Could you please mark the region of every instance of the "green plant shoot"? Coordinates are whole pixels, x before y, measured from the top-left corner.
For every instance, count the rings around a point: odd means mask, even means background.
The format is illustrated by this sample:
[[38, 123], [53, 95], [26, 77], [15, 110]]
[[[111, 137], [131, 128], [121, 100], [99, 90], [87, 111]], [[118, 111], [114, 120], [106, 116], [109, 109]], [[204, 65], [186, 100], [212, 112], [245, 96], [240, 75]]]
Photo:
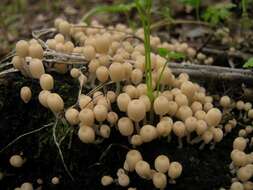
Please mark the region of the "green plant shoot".
[[136, 8], [136, 4], [134, 3], [130, 3], [128, 4], [123, 4], [107, 5], [97, 6], [86, 13], [82, 18], [82, 22], [86, 22], [88, 21], [90, 17], [94, 16], [95, 14], [104, 13], [125, 13], [130, 11], [134, 8]]
[[253, 68], [253, 58], [250, 58], [250, 59], [246, 61], [246, 62], [243, 66], [243, 68], [249, 68], [247, 69]]
[[135, 0], [136, 4], [136, 5], [140, 19], [141, 19], [144, 32], [144, 37], [145, 57], [145, 74], [147, 89], [147, 94], [150, 99], [151, 102], [153, 102], [154, 98], [152, 86], [152, 77], [151, 54], [150, 35], [151, 16], [152, 0], [144, 0], [146, 1], [139, 0]]
[[204, 21], [209, 22], [210, 24], [214, 26], [220, 23], [220, 22], [228, 20], [230, 18], [231, 14], [230, 10], [235, 7], [236, 7], [236, 5], [231, 3], [225, 3], [227, 4], [221, 3], [223, 4], [217, 4], [213, 6], [208, 7], [206, 11], [204, 13], [202, 17], [203, 17]]
[[200, 10], [201, 0], [180, 0], [178, 1], [184, 4], [189, 5], [195, 8], [196, 14], [197, 21], [198, 20], [200, 20]]
[[164, 71], [167, 66], [170, 60], [171, 61], [177, 61], [182, 60], [186, 58], [185, 54], [178, 52], [173, 51], [169, 51], [169, 50], [164, 48], [160, 48], [159, 47], [158, 52], [159, 55], [167, 60], [166, 62], [163, 66], [161, 73], [159, 75], [157, 83], [157, 92], [159, 92], [160, 84]]

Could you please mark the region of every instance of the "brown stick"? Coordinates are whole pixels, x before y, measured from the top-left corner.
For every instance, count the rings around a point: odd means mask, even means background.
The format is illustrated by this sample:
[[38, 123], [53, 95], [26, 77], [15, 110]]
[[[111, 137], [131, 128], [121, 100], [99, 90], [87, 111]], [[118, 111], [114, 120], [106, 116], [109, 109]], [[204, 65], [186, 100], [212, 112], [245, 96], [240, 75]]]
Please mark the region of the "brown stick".
[[232, 81], [240, 83], [245, 82], [251, 84], [253, 84], [253, 72], [250, 70], [241, 69], [229, 68], [217, 66], [202, 65], [198, 65], [186, 63], [169, 63], [168, 67], [169, 66], [174, 74], [179, 74], [183, 72], [187, 73], [188, 74], [193, 78], [204, 79], [221, 80], [226, 81]]

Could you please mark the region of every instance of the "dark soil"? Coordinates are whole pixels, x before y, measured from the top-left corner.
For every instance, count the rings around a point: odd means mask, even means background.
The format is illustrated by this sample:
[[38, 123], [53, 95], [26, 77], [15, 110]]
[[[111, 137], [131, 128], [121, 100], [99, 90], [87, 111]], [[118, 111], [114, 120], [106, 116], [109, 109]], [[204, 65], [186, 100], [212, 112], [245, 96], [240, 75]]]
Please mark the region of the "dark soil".
[[[27, 181], [35, 183], [37, 178], [42, 178], [44, 181], [43, 189], [73, 189], [77, 190], [112, 189], [124, 189], [117, 186], [111, 186], [107, 188], [103, 188], [100, 184], [100, 179], [102, 175], [111, 175], [115, 177], [117, 169], [123, 166], [123, 164], [127, 149], [124, 145], [130, 148], [127, 139], [123, 138], [114, 130], [111, 138], [98, 145], [87, 145], [80, 142], [76, 135], [74, 136], [71, 149], [67, 150], [67, 142], [63, 147], [66, 162], [75, 178], [74, 182], [69, 179], [65, 172], [52, 139], [50, 127], [38, 133], [24, 138], [8, 149], [4, 153], [0, 154], [0, 169], [5, 175], [4, 179], [0, 182], [0, 189], [7, 190], [12, 189]], [[145, 160], [153, 162], [156, 156], [160, 154], [167, 154], [172, 161], [179, 161], [183, 166], [183, 174], [177, 181], [177, 185], [169, 185], [167, 189], [182, 190], [217, 190], [221, 187], [229, 187], [231, 178], [228, 166], [231, 162], [230, 155], [233, 140], [236, 136], [238, 130], [234, 130], [233, 132], [226, 136], [222, 142], [218, 144], [214, 150], [209, 150], [208, 145], [202, 152], [198, 148], [199, 145], [192, 146], [185, 143], [184, 149], [177, 149], [177, 139], [173, 137], [172, 142], [168, 144], [164, 138], [144, 145], [139, 148]], [[32, 87], [33, 91], [33, 97], [37, 97], [39, 91], [38, 82], [23, 78], [20, 74], [9, 76], [8, 80], [2, 80], [0, 88], [1, 95], [0, 100], [1, 105], [0, 112], [0, 149], [16, 137], [24, 133], [43, 126], [53, 120], [53, 115], [46, 109], [39, 105], [37, 98], [33, 98], [30, 103], [24, 105], [19, 96], [19, 90], [24, 85], [28, 85]], [[60, 88], [56, 89], [64, 98], [69, 105], [74, 102], [77, 92], [77, 83], [72, 79], [65, 77], [61, 77], [63, 81], [59, 82], [59, 76], [55, 74], [56, 82], [56, 87], [65, 84]], [[14, 169], [9, 165], [8, 161], [11, 155], [20, 153], [22, 151], [27, 161], [21, 169]], [[145, 190], [154, 189], [151, 181], [142, 180], [134, 174], [130, 174], [131, 182], [131, 186], [136, 187], [141, 190]], [[60, 176], [61, 182], [58, 186], [53, 186], [50, 179], [55, 176]], [[102, 157], [101, 156], [106, 149], [109, 151]]]

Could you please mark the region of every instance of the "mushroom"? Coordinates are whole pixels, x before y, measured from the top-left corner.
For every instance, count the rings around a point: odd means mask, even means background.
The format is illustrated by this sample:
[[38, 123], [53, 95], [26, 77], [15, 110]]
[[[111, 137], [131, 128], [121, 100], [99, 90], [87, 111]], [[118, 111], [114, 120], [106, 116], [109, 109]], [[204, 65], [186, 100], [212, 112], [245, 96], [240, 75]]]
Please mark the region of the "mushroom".
[[231, 100], [229, 96], [224, 96], [223, 97], [222, 96], [220, 100], [220, 104], [224, 109], [228, 109], [231, 105]]
[[135, 122], [135, 126], [138, 133], [139, 130], [139, 125], [138, 121], [139, 122], [145, 118], [146, 114], [146, 107], [144, 103], [142, 103], [144, 102], [138, 99], [134, 99], [136, 100], [131, 100], [128, 105], [127, 108], [127, 113], [128, 117], [134, 121]]
[[66, 120], [72, 125], [77, 125], [79, 122], [79, 111], [73, 108], [70, 108], [66, 110], [65, 115]]
[[133, 135], [130, 140], [130, 143], [134, 146], [139, 146], [143, 144], [143, 141], [141, 136], [139, 135]]
[[123, 117], [119, 119], [118, 122], [118, 127], [119, 131], [121, 134], [121, 135], [125, 136], [129, 136], [133, 134], [134, 130], [134, 126], [132, 120], [131, 120], [127, 117]]
[[105, 120], [106, 120], [108, 112], [108, 109], [103, 105], [96, 105], [93, 110], [95, 117], [96, 120], [100, 122], [104, 121]]
[[118, 120], [118, 114], [114, 112], [108, 112], [107, 116], [107, 120], [110, 124], [111, 127], [115, 125]]
[[150, 179], [151, 175], [151, 171], [150, 166], [146, 161], [140, 160], [136, 163], [135, 168], [135, 170], [138, 175], [142, 178], [146, 179]]
[[248, 142], [245, 138], [241, 137], [237, 137], [233, 142], [233, 149], [238, 149], [236, 150], [244, 151], [245, 150], [247, 146], [247, 142]]
[[54, 85], [54, 81], [53, 77], [49, 74], [42, 74], [40, 78], [40, 85], [43, 90], [48, 90], [48, 91], [53, 89]]
[[207, 122], [208, 126], [212, 127], [219, 126], [217, 125], [221, 122], [222, 116], [222, 114], [219, 109], [215, 108], [211, 108], [213, 109], [210, 109], [207, 113], [205, 117], [205, 121]]
[[167, 178], [165, 174], [164, 173], [156, 172], [153, 174], [152, 180], [155, 187], [159, 189], [165, 189], [167, 185]]
[[59, 177], [56, 176], [51, 179], [51, 183], [54, 185], [58, 185], [60, 182], [60, 181]]
[[188, 106], [182, 105], [184, 106], [179, 107], [179, 108], [176, 113], [176, 116], [182, 120], [185, 121], [187, 118], [192, 116], [193, 114], [193, 113], [190, 107]]
[[115, 62], [114, 62], [110, 65], [109, 69], [109, 73], [110, 77], [113, 82], [116, 82], [116, 94], [119, 94], [120, 90], [120, 81], [122, 81], [123, 80], [125, 76], [124, 75], [125, 72], [123, 67], [121, 63]]
[[10, 165], [16, 168], [18, 168], [22, 167], [25, 161], [24, 160], [20, 155], [13, 155], [9, 160]]
[[45, 73], [45, 71], [42, 61], [38, 59], [31, 59], [30, 63], [29, 64], [29, 69], [31, 74], [33, 78], [38, 79], [40, 79], [41, 75]]
[[156, 128], [158, 135], [162, 137], [166, 137], [170, 135], [172, 128], [173, 122], [171, 118], [166, 120], [162, 120], [157, 124]]
[[159, 172], [164, 173], [168, 172], [169, 168], [170, 162], [169, 158], [165, 155], [160, 155], [155, 159], [154, 164], [155, 169]]
[[15, 47], [16, 53], [16, 55], [24, 58], [28, 56], [29, 52], [29, 44], [28, 42], [24, 40], [21, 40], [17, 42], [16, 45], [16, 49]]
[[118, 95], [117, 100], [117, 104], [120, 111], [125, 112], [126, 112], [128, 108], [128, 104], [129, 104], [131, 100], [130, 96], [126, 93], [122, 93]]
[[44, 52], [42, 46], [38, 43], [34, 43], [30, 45], [29, 48], [29, 55], [30, 57], [40, 59], [40, 60], [44, 58], [43, 57]]
[[142, 70], [138, 69], [134, 69], [131, 73], [131, 80], [133, 84], [137, 85], [142, 82], [143, 78], [143, 74]]
[[26, 182], [22, 184], [20, 188], [22, 189], [20, 190], [33, 190], [33, 185], [31, 183], [27, 182]]
[[103, 138], [109, 138], [110, 136], [111, 130], [109, 126], [104, 124], [102, 125], [101, 125], [99, 130], [100, 134]]
[[173, 181], [171, 182], [174, 182], [174, 178], [175, 179], [181, 176], [183, 168], [181, 164], [178, 162], [171, 162], [169, 166], [168, 175]]
[[244, 190], [243, 184], [239, 182], [233, 182], [230, 188], [230, 190]]
[[169, 102], [165, 96], [158, 96], [155, 100], [153, 104], [153, 108], [156, 114], [159, 115], [161, 116], [159, 117], [161, 117], [166, 114], [167, 114], [169, 107]]
[[185, 123], [184, 121], [187, 133], [187, 142], [190, 143], [191, 139], [191, 134], [194, 130], [195, 132], [195, 130], [197, 126], [197, 120], [196, 118], [191, 116], [192, 117], [188, 117], [185, 121]]
[[78, 136], [80, 140], [84, 143], [88, 144], [90, 143], [94, 143], [95, 139], [95, 133], [94, 129], [89, 126], [84, 125], [80, 127], [78, 131]]
[[96, 72], [96, 76], [98, 80], [102, 83], [104, 83], [108, 80], [109, 76], [109, 72], [107, 68], [105, 66], [101, 66], [97, 68]]
[[178, 142], [179, 144], [178, 148], [182, 148], [183, 146], [182, 139], [185, 135], [186, 137], [186, 128], [184, 123], [180, 121], [176, 121], [173, 125], [172, 129], [175, 134], [178, 138]]
[[29, 87], [25, 86], [21, 88], [20, 92], [20, 96], [22, 100], [26, 103], [27, 103], [31, 100], [32, 94], [31, 89]]
[[47, 95], [47, 104], [49, 108], [49, 109], [55, 113], [57, 113], [63, 110], [64, 108], [64, 103], [61, 97], [56, 93], [51, 93]]
[[86, 108], [85, 108], [81, 110], [79, 114], [79, 120], [80, 120], [82, 125], [84, 125], [93, 126], [95, 118], [94, 112], [90, 109]]
[[250, 180], [250, 179], [253, 175], [253, 167], [252, 167], [253, 165], [252, 164], [248, 164], [250, 165], [247, 165], [238, 169], [237, 172], [237, 176], [240, 181], [245, 182]]
[[79, 105], [81, 109], [87, 108], [92, 109], [93, 109], [93, 105], [94, 107], [93, 102], [91, 98], [92, 97], [90, 97], [86, 95], [80, 95], [79, 100]]
[[79, 77], [81, 73], [79, 69], [76, 68], [72, 68], [70, 72], [71, 77], [76, 78], [78, 78]]
[[125, 174], [122, 174], [118, 176], [118, 181], [119, 185], [123, 187], [127, 187], [129, 185], [130, 181], [130, 180], [129, 176]]
[[132, 150], [128, 151], [128, 152], [126, 156], [126, 163], [128, 167], [129, 171], [134, 171], [135, 169], [136, 163], [143, 159], [141, 153], [137, 150]]
[[103, 176], [101, 179], [101, 184], [104, 186], [108, 186], [112, 184], [114, 180], [113, 179], [111, 176]]
[[149, 142], [150, 142], [156, 138], [157, 138], [157, 132], [155, 127], [151, 125], [144, 125], [140, 130], [140, 135], [142, 139], [142, 141], [146, 143]]

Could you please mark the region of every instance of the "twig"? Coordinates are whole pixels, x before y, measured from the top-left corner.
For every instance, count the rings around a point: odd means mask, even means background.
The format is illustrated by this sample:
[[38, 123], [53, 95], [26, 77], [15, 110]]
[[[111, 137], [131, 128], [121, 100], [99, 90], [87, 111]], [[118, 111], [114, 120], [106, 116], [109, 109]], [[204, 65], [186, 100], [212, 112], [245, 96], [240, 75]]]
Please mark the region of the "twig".
[[38, 132], [53, 125], [53, 123], [48, 123], [50, 124], [45, 125], [42, 127], [38, 129], [33, 130], [29, 132], [23, 134], [19, 136], [15, 139], [12, 141], [2, 149], [1, 148], [0, 154], [6, 150], [8, 148], [14, 144], [22, 138], [27, 136]]
[[110, 144], [106, 149], [101, 155], [99, 158], [99, 162], [101, 162], [103, 159], [108, 153], [112, 147], [117, 146], [125, 149], [130, 150], [127, 146], [120, 144]]
[[73, 182], [74, 180], [74, 178], [70, 172], [65, 162], [63, 154], [61, 150], [59, 142], [57, 140], [56, 134], [56, 130], [59, 119], [57, 117], [53, 127], [53, 136], [54, 142], [58, 150], [58, 152], [60, 156], [62, 163], [66, 172], [71, 179]]
[[187, 73], [192, 77], [206, 79], [218, 80], [222, 80], [240, 82], [253, 83], [253, 72], [250, 70], [239, 69], [222, 67], [216, 66], [200, 65], [185, 63], [169, 63], [169, 67], [172, 71], [175, 74], [179, 74], [183, 72]]

